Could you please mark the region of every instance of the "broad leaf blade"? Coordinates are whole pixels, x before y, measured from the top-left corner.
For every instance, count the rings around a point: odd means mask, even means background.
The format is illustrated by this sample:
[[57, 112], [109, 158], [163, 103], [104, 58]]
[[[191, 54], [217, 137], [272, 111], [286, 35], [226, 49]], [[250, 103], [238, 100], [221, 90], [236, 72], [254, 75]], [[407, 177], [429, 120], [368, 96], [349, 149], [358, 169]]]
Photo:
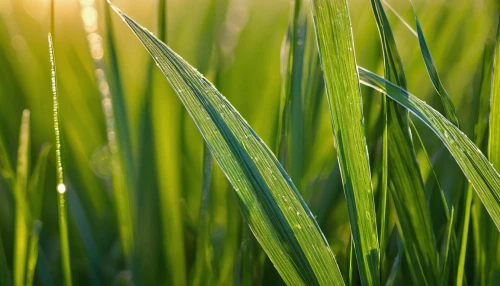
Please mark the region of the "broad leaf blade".
[[361, 97], [358, 74], [356, 68], [356, 64], [349, 12], [346, 1], [342, 0], [329, 1], [325, 0], [314, 0], [311, 5], [313, 14], [321, 61], [323, 68], [327, 94], [339, 164], [343, 180], [344, 190], [347, 201], [352, 234], [361, 278], [363, 285], [379, 285], [379, 249], [377, 232], [376, 219], [366, 141], [364, 131]]
[[216, 160], [236, 191], [241, 203], [242, 211], [255, 235], [284, 279], [291, 284], [306, 284], [343, 285], [342, 279], [333, 255], [328, 245], [308, 208], [301, 198], [292, 182], [272, 153], [227, 100], [199, 73], [168, 47], [114, 6], [116, 11], [129, 26], [154, 58], [157, 64], [171, 84], [196, 124]]
[[492, 165], [470, 139], [453, 124], [439, 113], [424, 102], [405, 90], [387, 81], [375, 74], [359, 67], [361, 82], [365, 85], [372, 87], [389, 96], [402, 105], [424, 122], [435, 133], [448, 149], [470, 182], [498, 228], [500, 229], [500, 176]]

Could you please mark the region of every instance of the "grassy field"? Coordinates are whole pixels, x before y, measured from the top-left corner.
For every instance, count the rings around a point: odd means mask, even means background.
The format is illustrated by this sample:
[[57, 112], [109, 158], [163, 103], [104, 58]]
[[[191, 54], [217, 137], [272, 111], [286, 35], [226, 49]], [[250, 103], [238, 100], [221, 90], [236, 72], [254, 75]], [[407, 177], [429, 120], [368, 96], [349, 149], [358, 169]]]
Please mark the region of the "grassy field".
[[500, 59], [500, 3], [496, 0], [277, 0], [114, 0], [112, 4], [102, 0], [0, 0], [0, 285], [326, 285], [500, 285]]

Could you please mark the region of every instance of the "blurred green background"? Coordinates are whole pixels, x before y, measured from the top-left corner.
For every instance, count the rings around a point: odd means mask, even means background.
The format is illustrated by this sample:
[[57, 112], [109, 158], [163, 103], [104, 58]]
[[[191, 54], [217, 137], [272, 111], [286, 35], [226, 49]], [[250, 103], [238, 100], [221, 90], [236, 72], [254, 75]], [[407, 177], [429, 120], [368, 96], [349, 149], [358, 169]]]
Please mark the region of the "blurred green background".
[[[68, 200], [69, 226], [72, 272], [76, 285], [105, 285], [128, 278], [127, 268], [138, 269], [144, 284], [168, 282], [178, 266], [164, 262], [166, 245], [183, 250], [187, 274], [193, 271], [202, 187], [203, 141], [197, 129], [160, 72], [154, 67], [152, 92], [148, 92], [150, 57], [126, 25], [113, 13], [113, 35], [126, 108], [136, 172], [146, 174], [147, 179], [135, 189], [132, 203], [135, 214], [137, 265], [127, 265], [120, 244], [114, 200], [111, 187], [110, 156], [107, 149], [106, 128], [93, 60], [102, 56], [109, 63], [103, 0], [55, 0], [55, 47]], [[289, 15], [289, 0], [167, 0], [167, 43], [187, 61], [209, 77], [271, 149], [275, 149], [281, 86], [280, 51]], [[47, 39], [50, 20], [50, 0], [0, 0], [0, 137], [6, 144], [11, 161], [15, 162], [22, 109], [30, 109], [32, 118], [32, 163], [45, 142], [54, 142], [50, 66]], [[472, 103], [478, 87], [477, 77], [482, 65], [484, 46], [493, 40], [500, 3], [495, 0], [415, 0], [414, 4], [430, 49], [443, 82], [455, 105], [462, 129], [472, 134]], [[305, 149], [308, 153], [299, 182], [294, 181], [318, 219], [343, 272], [347, 270], [349, 239], [349, 223], [340, 178], [338, 173], [328, 110], [323, 96], [314, 133], [314, 138]], [[256, 269], [268, 282], [281, 279], [268, 265], [239, 215], [236, 198], [221, 171], [215, 165], [210, 196], [209, 220], [215, 281], [219, 284], [234, 284], [240, 266], [242, 249], [254, 246]], [[41, 250], [35, 282], [41, 283], [45, 274], [56, 284], [61, 283], [56, 191], [55, 157], [53, 149], [48, 162], [41, 220], [43, 224], [40, 240]], [[417, 39], [392, 12], [386, 9], [402, 56], [410, 91], [442, 112], [441, 106], [426, 72]], [[383, 66], [380, 41], [369, 0], [349, 0], [358, 65], [382, 74]], [[434, 162], [444, 190], [450, 196], [463, 189], [463, 175], [431, 131], [415, 120], [418, 129]], [[376, 126], [382, 98], [371, 90], [363, 89], [366, 128], [374, 181], [377, 187], [376, 158], [380, 148], [381, 132]], [[8, 266], [12, 266], [14, 201], [5, 181], [0, 177], [0, 230]], [[114, 4], [152, 32], [157, 31], [158, 2], [154, 0], [137, 1], [115, 0]], [[140, 151], [141, 133], [140, 119], [144, 100], [148, 93], [153, 94], [151, 113], [153, 140], [149, 146], [150, 158]], [[104, 43], [91, 53], [83, 20], [94, 23]], [[389, 0], [390, 4], [414, 27], [413, 13], [409, 1]], [[173, 233], [180, 241], [169, 236], [169, 224], [180, 221], [182, 233]], [[425, 180], [430, 168], [421, 151], [417, 153]], [[172, 210], [166, 220], [164, 209], [173, 206]], [[214, 60], [219, 68], [213, 75]], [[96, 8], [82, 9], [82, 5]]]

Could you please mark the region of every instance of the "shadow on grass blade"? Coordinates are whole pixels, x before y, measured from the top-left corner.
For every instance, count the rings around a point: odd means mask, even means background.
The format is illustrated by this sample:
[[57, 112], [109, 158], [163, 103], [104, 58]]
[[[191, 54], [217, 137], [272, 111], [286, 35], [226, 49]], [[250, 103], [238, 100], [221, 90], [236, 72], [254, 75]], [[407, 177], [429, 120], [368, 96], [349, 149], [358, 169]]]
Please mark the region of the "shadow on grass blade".
[[246, 218], [254, 234], [284, 279], [291, 284], [304, 285], [343, 285], [343, 281], [333, 255], [326, 241], [307, 206], [299, 195], [297, 190], [273, 154], [228, 101], [198, 72], [168, 47], [114, 6], [112, 6], [133, 31], [152, 56], [174, 89], [199, 129], [215, 159], [231, 183], [241, 203], [242, 213]]

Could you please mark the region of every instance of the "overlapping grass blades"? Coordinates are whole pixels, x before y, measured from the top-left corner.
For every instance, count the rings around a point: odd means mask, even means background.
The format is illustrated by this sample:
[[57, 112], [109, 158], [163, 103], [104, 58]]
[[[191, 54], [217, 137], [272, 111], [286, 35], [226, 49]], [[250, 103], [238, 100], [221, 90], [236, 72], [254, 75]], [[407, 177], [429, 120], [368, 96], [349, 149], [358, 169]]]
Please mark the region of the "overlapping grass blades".
[[[278, 129], [278, 148], [277, 153], [281, 163], [285, 168], [288, 158], [291, 178], [297, 183], [301, 181], [302, 169], [304, 166], [304, 152], [303, 148], [304, 140], [304, 129], [302, 99], [302, 84], [306, 34], [307, 30], [307, 16], [308, 10], [305, 9], [304, 1], [296, 1], [292, 0], [290, 3], [291, 7], [288, 26], [282, 46], [281, 53], [281, 68], [282, 84], [280, 108], [280, 113]], [[286, 136], [290, 134], [291, 139]], [[287, 127], [291, 124], [291, 128]]]
[[[30, 168], [29, 155], [31, 147], [30, 110], [24, 110], [22, 115], [19, 140], [17, 163], [17, 171], [15, 176], [8, 155], [5, 151], [3, 140], [0, 137], [0, 154], [3, 173], [11, 184], [14, 200], [16, 204], [15, 225], [14, 261], [13, 270], [13, 281], [15, 285], [32, 285], [38, 258], [38, 246], [39, 234], [42, 225], [40, 218], [43, 195], [43, 187], [45, 178], [46, 163], [51, 144], [43, 144], [31, 176], [29, 174]], [[0, 284], [11, 285], [7, 267], [1, 264], [5, 261], [0, 261]], [[5, 259], [2, 244], [0, 251], [0, 259]]]
[[372, 87], [387, 95], [406, 108], [426, 124], [439, 138], [450, 152], [470, 182], [498, 228], [500, 229], [500, 176], [487, 159], [470, 139], [452, 123], [435, 110], [419, 99], [405, 90], [389, 82], [375, 74], [359, 67], [361, 82], [365, 85]]
[[241, 209], [253, 232], [285, 281], [291, 284], [332, 285], [342, 285], [343, 281], [333, 255], [327, 243], [308, 208], [301, 198], [292, 182], [272, 153], [232, 106], [203, 76], [165, 45], [114, 6], [112, 6], [138, 37], [149, 52], [169, 81], [196, 124], [208, 145], [214, 157], [234, 188], [240, 200]]
[[345, 195], [347, 201], [352, 234], [361, 278], [363, 285], [376, 285], [380, 284], [379, 273], [379, 248], [372, 186], [364, 128], [364, 122], [359, 81], [356, 65], [350, 19], [347, 1], [339, 0], [332, 1], [320, 0], [313, 0], [311, 6], [313, 14], [321, 61], [323, 69], [338, 159], [343, 181]]
[[[388, 147], [383, 148], [388, 152], [388, 183], [398, 216], [398, 225], [403, 242], [410, 273], [414, 283], [419, 284], [435, 285], [438, 281], [437, 252], [430, 216], [430, 212], [426, 201], [424, 183], [421, 176], [413, 145], [410, 129], [408, 111], [391, 99], [387, 99], [386, 131]], [[384, 56], [385, 78], [390, 81], [406, 89], [406, 78], [390, 25], [380, 0], [371, 0], [372, 6], [381, 38]]]
[[[472, 232], [472, 236], [474, 243], [473, 253], [475, 262], [474, 269], [475, 276], [474, 280], [474, 284], [479, 285], [491, 285], [496, 284], [492, 280], [495, 267], [498, 268], [499, 263], [498, 256], [499, 242], [498, 244], [499, 233], [484, 207], [477, 196], [474, 195], [471, 208]], [[478, 83], [477, 92], [478, 96], [473, 100], [472, 107], [475, 111], [472, 118], [474, 122], [473, 131], [474, 142], [484, 153], [488, 153], [488, 130], [489, 126], [491, 89], [495, 49], [495, 41], [494, 39], [486, 44], [483, 54], [483, 58], [478, 69]], [[472, 186], [469, 185], [467, 192], [473, 192]], [[461, 264], [459, 270], [463, 272]], [[465, 258], [463, 265], [465, 267]], [[457, 270], [457, 278], [459, 274]]]

